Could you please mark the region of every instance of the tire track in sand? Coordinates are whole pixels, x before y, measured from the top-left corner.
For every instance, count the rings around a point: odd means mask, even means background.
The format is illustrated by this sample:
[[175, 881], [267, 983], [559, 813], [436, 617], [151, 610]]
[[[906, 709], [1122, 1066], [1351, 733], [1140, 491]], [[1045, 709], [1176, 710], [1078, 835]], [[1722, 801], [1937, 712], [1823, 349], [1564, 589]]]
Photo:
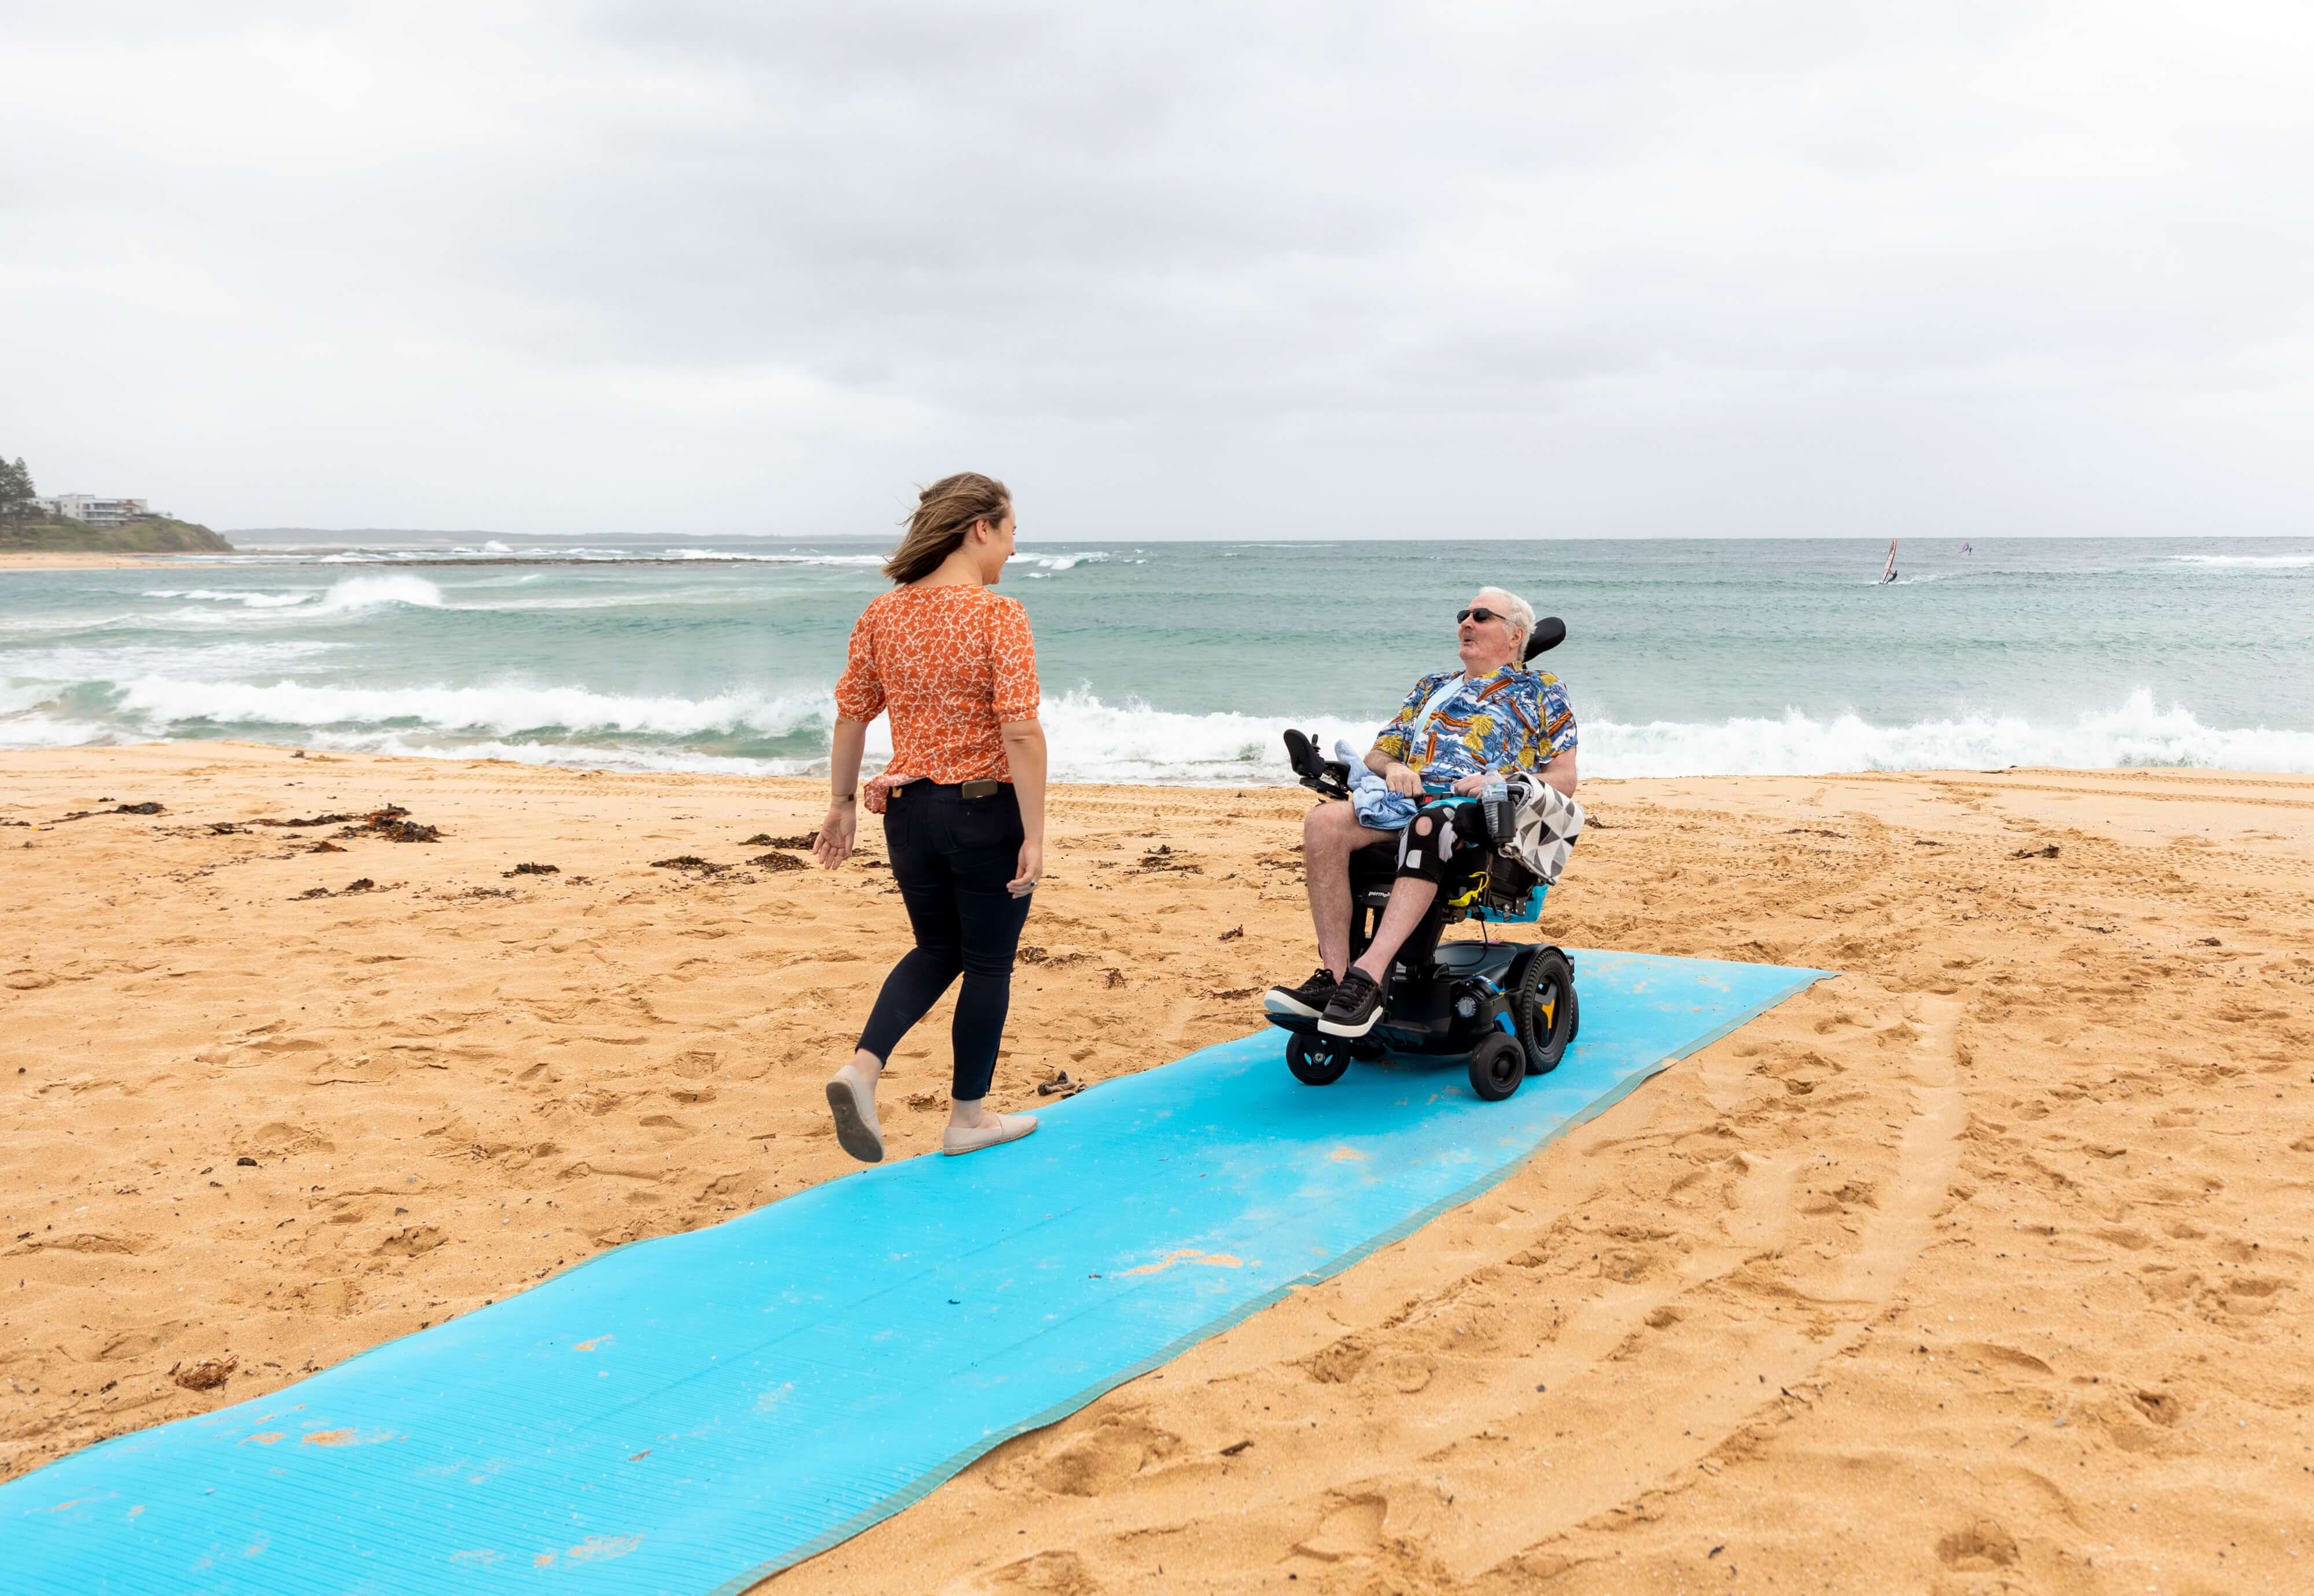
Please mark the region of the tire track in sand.
[[[1434, 1554], [1462, 1581], [1488, 1572], [1477, 1589], [1527, 1589], [1536, 1575], [1568, 1565], [1552, 1544], [1572, 1531], [1651, 1519], [1658, 1510], [1650, 1499], [1674, 1492], [1751, 1452], [1762, 1434], [1809, 1401], [1816, 1371], [1859, 1347], [1873, 1325], [1902, 1309], [1902, 1282], [1933, 1244], [1937, 1221], [1958, 1169], [1966, 1116], [1956, 1077], [1957, 1029], [1964, 1005], [1951, 999], [1929, 998], [1920, 1002], [1920, 1034], [1910, 1048], [1904, 1072], [1914, 1106], [1897, 1139], [1895, 1168], [1854, 1249], [1820, 1271], [1797, 1270], [1767, 1283], [1750, 1267], [1703, 1283], [1670, 1307], [1674, 1312], [1752, 1317], [1733, 1348], [1722, 1338], [1709, 1366], [1697, 1364], [1670, 1338], [1628, 1346], [1629, 1360], [1657, 1377], [1669, 1400], [1638, 1404], [1628, 1390], [1603, 1393], [1595, 1416], [1616, 1450], [1675, 1463], [1648, 1481], [1609, 1467], [1554, 1469], [1551, 1489], [1520, 1491], [1515, 1480], [1471, 1477], [1495, 1510], [1458, 1537], [1443, 1522], [1432, 1538]], [[1755, 1303], [1777, 1297], [1801, 1311], [1758, 1318]]]

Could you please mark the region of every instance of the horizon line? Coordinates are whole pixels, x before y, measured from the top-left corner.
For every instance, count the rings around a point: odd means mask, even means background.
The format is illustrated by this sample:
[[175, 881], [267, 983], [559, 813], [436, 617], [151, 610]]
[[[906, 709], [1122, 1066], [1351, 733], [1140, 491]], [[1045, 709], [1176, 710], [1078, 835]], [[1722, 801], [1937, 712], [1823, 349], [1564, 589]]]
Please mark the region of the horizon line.
[[[1223, 544], [1619, 542], [1760, 542], [1908, 540], [1916, 542], [2010, 542], [2046, 541], [2198, 542], [2237, 540], [2314, 540], [2314, 532], [2149, 533], [2041, 532], [2024, 533], [1480, 533], [1433, 536], [1347, 533], [1192, 537], [1158, 533], [1132, 536], [1021, 536], [1021, 544], [1078, 544], [1217, 543]], [[301, 536], [314, 539], [401, 539], [446, 541], [510, 538], [571, 542], [613, 539], [659, 542], [716, 541], [787, 544], [852, 543], [888, 546], [896, 541], [890, 534], [835, 533], [804, 536], [755, 533], [649, 532], [530, 533], [480, 529], [269, 527], [216, 528], [224, 537]]]

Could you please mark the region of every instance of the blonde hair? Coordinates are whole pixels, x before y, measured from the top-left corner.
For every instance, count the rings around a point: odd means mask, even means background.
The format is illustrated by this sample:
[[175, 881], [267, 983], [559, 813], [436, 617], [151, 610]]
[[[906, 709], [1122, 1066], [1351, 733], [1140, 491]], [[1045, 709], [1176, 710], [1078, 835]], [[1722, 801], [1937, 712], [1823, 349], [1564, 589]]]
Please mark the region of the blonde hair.
[[975, 472], [949, 475], [921, 489], [919, 504], [906, 522], [903, 539], [883, 564], [882, 572], [894, 583], [909, 584], [930, 575], [957, 549], [975, 525], [985, 521], [994, 530], [1011, 510], [1010, 492], [1000, 481]]

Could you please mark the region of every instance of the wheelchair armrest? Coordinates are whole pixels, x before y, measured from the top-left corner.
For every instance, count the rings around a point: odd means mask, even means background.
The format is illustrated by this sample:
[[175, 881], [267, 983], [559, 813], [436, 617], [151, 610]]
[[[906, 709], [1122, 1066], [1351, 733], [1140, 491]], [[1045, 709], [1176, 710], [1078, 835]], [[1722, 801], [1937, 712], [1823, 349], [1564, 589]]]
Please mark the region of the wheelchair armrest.
[[1301, 784], [1327, 798], [1346, 799], [1349, 797], [1348, 766], [1341, 761], [1325, 759], [1307, 735], [1296, 729], [1287, 729], [1283, 736], [1290, 763]]

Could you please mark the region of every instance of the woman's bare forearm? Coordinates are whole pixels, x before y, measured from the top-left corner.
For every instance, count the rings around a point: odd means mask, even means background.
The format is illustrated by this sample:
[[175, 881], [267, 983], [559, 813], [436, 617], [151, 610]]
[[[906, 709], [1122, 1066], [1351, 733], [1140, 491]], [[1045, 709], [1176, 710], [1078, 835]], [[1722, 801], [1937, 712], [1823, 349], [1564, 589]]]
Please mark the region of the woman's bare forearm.
[[867, 730], [867, 723], [840, 717], [835, 726], [831, 758], [831, 800], [839, 802], [856, 797]]
[[1045, 833], [1047, 753], [1046, 738], [1039, 720], [1004, 723], [1000, 730], [1023, 826], [1025, 841], [1041, 844]]

